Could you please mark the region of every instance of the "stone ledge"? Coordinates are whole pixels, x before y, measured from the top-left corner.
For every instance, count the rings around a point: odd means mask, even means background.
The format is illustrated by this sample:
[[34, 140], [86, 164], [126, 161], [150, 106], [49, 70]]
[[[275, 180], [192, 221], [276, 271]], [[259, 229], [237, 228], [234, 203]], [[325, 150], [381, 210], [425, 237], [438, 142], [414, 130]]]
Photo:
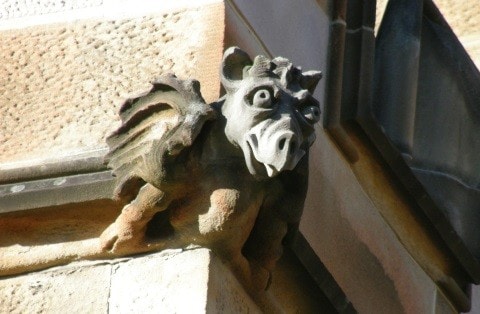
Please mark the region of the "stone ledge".
[[85, 261], [72, 263], [66, 266], [56, 267], [47, 270], [4, 279], [0, 280], [0, 291], [4, 292], [0, 298], [0, 308], [10, 313], [38, 312], [59, 313], [71, 312], [112, 313], [152, 312], [167, 313], [218, 313], [228, 311], [239, 313], [259, 313], [259, 310], [231, 273], [210, 250], [202, 248], [187, 250], [167, 250], [159, 253], [137, 257], [103, 261]]
[[57, 177], [37, 180], [0, 185], [0, 214], [15, 211], [62, 205], [72, 203], [78, 203], [103, 199], [108, 200], [113, 197], [114, 182], [114, 178], [109, 170], [106, 171]]

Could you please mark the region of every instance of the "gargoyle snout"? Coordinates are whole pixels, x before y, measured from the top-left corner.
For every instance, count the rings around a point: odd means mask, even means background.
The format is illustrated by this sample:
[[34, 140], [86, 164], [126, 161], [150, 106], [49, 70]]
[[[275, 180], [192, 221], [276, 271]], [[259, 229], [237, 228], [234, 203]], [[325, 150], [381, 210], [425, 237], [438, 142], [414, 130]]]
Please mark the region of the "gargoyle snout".
[[271, 128], [270, 129], [258, 128], [252, 129], [247, 136], [247, 142], [251, 149], [255, 158], [258, 162], [263, 164], [269, 177], [272, 177], [285, 170], [293, 170], [299, 161], [306, 153], [300, 147], [302, 140], [295, 132], [289, 129], [281, 128]]

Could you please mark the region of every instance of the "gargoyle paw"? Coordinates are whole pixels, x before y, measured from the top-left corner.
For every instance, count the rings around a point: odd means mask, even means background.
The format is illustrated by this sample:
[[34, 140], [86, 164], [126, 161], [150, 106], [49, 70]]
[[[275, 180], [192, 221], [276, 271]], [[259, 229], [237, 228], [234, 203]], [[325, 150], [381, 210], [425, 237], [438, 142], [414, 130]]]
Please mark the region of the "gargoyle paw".
[[113, 251], [113, 249], [115, 245], [119, 238], [115, 222], [108, 227], [108, 228], [104, 230], [100, 237], [100, 244], [102, 251]]

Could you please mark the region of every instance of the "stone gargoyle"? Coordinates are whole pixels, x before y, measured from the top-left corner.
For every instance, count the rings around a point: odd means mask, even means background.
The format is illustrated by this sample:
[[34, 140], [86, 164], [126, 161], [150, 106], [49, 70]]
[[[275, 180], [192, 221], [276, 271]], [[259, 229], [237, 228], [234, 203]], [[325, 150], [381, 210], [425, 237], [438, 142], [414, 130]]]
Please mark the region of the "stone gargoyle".
[[278, 57], [271, 60], [260, 55], [252, 62], [248, 55], [237, 47], [226, 49], [221, 68], [222, 84], [227, 94], [210, 105], [206, 104], [200, 93], [198, 80], [179, 80], [175, 75], [165, 76], [153, 82], [151, 89], [142, 95], [127, 100], [120, 109], [121, 125], [107, 140], [110, 150], [107, 161], [117, 179], [116, 196], [127, 203], [118, 217], [103, 233], [100, 238], [103, 251], [113, 255], [123, 255], [175, 247], [200, 246], [210, 248], [226, 262], [249, 291], [264, 291], [268, 285], [271, 270], [282, 253], [282, 241], [289, 230], [295, 230], [301, 215], [308, 182], [308, 150], [315, 138], [314, 125], [320, 118], [319, 102], [311, 96], [322, 74], [317, 71], [303, 72], [285, 58]]

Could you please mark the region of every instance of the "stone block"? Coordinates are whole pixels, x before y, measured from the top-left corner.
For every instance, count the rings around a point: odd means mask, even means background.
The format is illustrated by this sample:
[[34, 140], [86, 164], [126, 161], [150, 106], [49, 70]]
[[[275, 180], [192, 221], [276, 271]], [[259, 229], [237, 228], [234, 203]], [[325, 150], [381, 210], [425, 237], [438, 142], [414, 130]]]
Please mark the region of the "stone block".
[[44, 271], [11, 278], [0, 279], [0, 313], [47, 313], [52, 314], [59, 313], [107, 313], [110, 276], [110, 265], [88, 265], [77, 264], [75, 265], [56, 268]]
[[112, 313], [131, 313], [135, 312], [146, 313], [154, 311], [162, 313], [181, 313], [194, 312], [198, 313], [205, 309], [207, 293], [210, 256], [208, 250], [193, 250], [183, 252], [177, 251], [161, 253], [130, 260], [113, 266], [109, 308]]
[[[175, 6], [163, 4], [150, 5], [143, 1], [135, 5], [130, 1], [124, 1], [114, 9], [113, 3], [109, 6], [91, 2], [91, 11], [101, 12], [94, 15], [87, 15], [68, 0], [64, 7], [21, 6], [22, 2], [14, 2], [19, 8], [12, 8], [12, 1], [6, 1], [4, 16], [4, 21], [0, 21], [0, 60], [0, 97], [2, 122], [0, 126], [0, 170], [41, 163], [47, 160], [63, 160], [69, 156], [106, 149], [105, 137], [119, 123], [117, 113], [122, 99], [148, 88], [150, 82], [162, 74], [172, 72], [183, 78], [196, 78], [202, 83], [202, 93], [208, 102], [216, 99], [220, 92], [218, 67], [222, 57], [224, 29], [224, 9], [222, 1], [203, 1]], [[51, 12], [59, 12], [53, 21], [28, 26], [28, 21], [50, 16]], [[32, 8], [32, 12], [15, 13], [15, 10], [26, 10]], [[24, 14], [25, 18], [17, 21], [14, 17]], [[76, 13], [84, 19], [74, 19]], [[66, 20], [61, 20], [62, 12]]]
[[105, 261], [89, 261], [77, 262], [64, 266], [52, 268], [48, 270], [6, 278], [0, 280], [0, 313], [169, 313], [260, 313], [257, 307], [227, 267], [208, 249], [198, 248], [186, 250], [168, 250], [155, 254]]
[[206, 249], [194, 249], [185, 251], [173, 250], [134, 259], [113, 266], [109, 307], [110, 313], [147, 313], [151, 312], [166, 313], [216, 313], [227, 312], [244, 313], [257, 311], [256, 306], [232, 274], [212, 252]]
[[212, 258], [211, 253], [209, 253], [211, 261], [209, 267], [210, 269], [208, 281], [208, 291], [206, 313], [262, 313], [258, 308], [246, 294], [242, 287], [234, 276], [222, 263], [218, 258]]

